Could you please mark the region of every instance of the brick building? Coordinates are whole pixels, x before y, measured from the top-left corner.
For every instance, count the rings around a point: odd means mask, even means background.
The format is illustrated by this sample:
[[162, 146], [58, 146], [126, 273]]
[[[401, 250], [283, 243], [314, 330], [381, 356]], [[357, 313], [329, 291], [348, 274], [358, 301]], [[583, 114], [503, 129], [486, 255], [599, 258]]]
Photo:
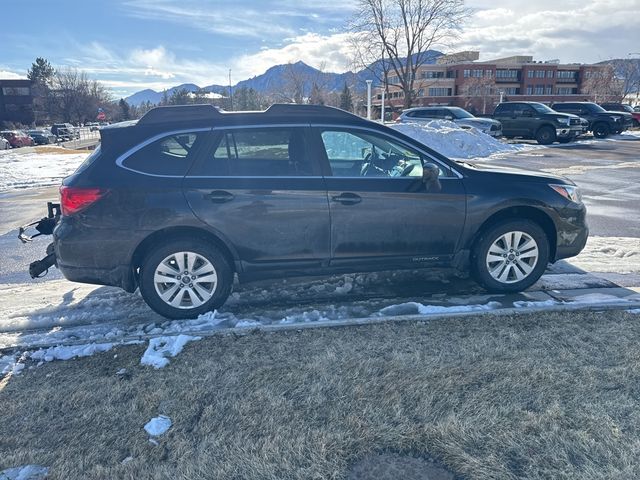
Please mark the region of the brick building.
[[[417, 72], [414, 87], [416, 94], [413, 106], [443, 105], [459, 106], [477, 114], [491, 113], [500, 100], [536, 101], [548, 104], [559, 101], [594, 100], [588, 92], [591, 79], [605, 75], [608, 65], [562, 64], [555, 60], [546, 62], [535, 62], [531, 56], [515, 56], [483, 62], [478, 61], [480, 52], [469, 51], [440, 56], [435, 63], [421, 66]], [[403, 93], [399, 87], [392, 85], [399, 80], [392, 73], [388, 79], [389, 93], [385, 103], [387, 108], [392, 107], [395, 111], [403, 108]], [[373, 106], [379, 109], [381, 105], [382, 89], [379, 85], [374, 91]]]
[[30, 80], [14, 79], [9, 80], [0, 80], [0, 122], [7, 122], [20, 123], [26, 125], [33, 123], [35, 119], [34, 110], [34, 96], [32, 90], [32, 83]]

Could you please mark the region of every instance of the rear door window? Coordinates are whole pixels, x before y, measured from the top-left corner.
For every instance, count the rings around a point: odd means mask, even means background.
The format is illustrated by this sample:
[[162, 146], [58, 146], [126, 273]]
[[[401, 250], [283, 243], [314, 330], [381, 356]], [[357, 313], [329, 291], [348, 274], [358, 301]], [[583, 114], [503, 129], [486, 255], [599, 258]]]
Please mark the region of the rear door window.
[[126, 168], [141, 173], [160, 176], [184, 176], [188, 170], [193, 158], [196, 147], [202, 134], [198, 132], [187, 132], [168, 135], [152, 142], [136, 151], [123, 160], [122, 165]]
[[317, 174], [314, 164], [307, 150], [307, 143], [304, 128], [296, 127], [262, 127], [258, 128], [220, 130], [210, 152], [203, 154], [190, 173], [190, 176], [278, 177], [283, 176], [309, 176]]

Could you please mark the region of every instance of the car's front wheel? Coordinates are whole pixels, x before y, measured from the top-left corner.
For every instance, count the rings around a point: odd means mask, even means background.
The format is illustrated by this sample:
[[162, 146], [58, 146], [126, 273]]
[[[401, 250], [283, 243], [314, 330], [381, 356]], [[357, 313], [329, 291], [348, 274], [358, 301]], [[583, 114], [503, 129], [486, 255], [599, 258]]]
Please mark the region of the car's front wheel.
[[539, 144], [544, 145], [548, 145], [554, 143], [556, 140], [556, 133], [553, 127], [545, 126], [540, 128], [536, 134], [536, 140]]
[[231, 292], [233, 280], [233, 271], [226, 257], [216, 248], [203, 240], [178, 239], [157, 247], [150, 251], [143, 261], [140, 270], [139, 282], [141, 294], [149, 306], [159, 314], [171, 319], [194, 318], [203, 313], [219, 308], [226, 300]]
[[603, 123], [598, 123], [594, 125], [593, 129], [593, 133], [594, 137], [599, 138], [605, 138], [610, 134], [610, 130], [607, 124]]
[[473, 250], [472, 261], [472, 273], [477, 282], [491, 292], [515, 292], [522, 291], [534, 284], [543, 275], [549, 260], [549, 243], [546, 233], [537, 223], [529, 220], [511, 220], [491, 227], [480, 236]]

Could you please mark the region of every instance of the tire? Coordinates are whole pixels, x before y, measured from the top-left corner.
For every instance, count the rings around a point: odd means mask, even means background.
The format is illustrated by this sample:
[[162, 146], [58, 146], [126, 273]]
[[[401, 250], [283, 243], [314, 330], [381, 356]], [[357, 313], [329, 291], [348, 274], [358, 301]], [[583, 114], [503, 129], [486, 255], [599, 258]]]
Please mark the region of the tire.
[[[502, 293], [523, 291], [535, 283], [543, 275], [549, 260], [549, 241], [545, 232], [538, 224], [530, 220], [511, 220], [494, 225], [483, 232], [472, 249], [471, 272], [476, 281], [487, 290], [491, 292]], [[518, 245], [509, 245], [515, 240]]]
[[610, 134], [610, 130], [608, 125], [604, 123], [596, 123], [593, 127], [593, 134], [595, 138], [605, 138]]
[[[223, 305], [231, 292], [233, 281], [233, 271], [225, 255], [205, 240], [185, 239], [175, 239], [152, 249], [144, 259], [140, 268], [139, 286], [142, 296], [151, 309], [163, 316], [172, 319], [194, 318], [201, 314], [211, 311]], [[167, 282], [158, 282], [158, 277], [166, 277]], [[181, 267], [180, 272], [176, 267]]]
[[535, 137], [537, 142], [542, 145], [548, 145], [554, 143], [556, 140], [556, 135], [555, 131], [552, 127], [546, 126], [542, 126], [537, 132]]

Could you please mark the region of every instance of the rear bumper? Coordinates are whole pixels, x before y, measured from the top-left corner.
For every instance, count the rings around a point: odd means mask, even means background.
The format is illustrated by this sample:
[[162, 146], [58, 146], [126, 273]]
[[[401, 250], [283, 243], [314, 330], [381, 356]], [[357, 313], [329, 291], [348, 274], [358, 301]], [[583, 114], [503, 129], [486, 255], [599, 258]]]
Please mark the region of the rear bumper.
[[63, 217], [53, 232], [54, 242], [54, 251], [58, 268], [66, 279], [70, 281], [120, 287], [131, 292], [135, 290], [137, 284], [130, 260], [135, 241], [134, 236], [129, 232], [122, 232], [118, 234], [112, 230], [106, 231], [94, 228], [85, 228], [72, 219]]
[[109, 269], [105, 269], [89, 267], [81, 267], [66, 265], [58, 261], [57, 267], [67, 280], [75, 282], [118, 287], [123, 289], [128, 292], [134, 292], [137, 286], [137, 282], [133, 271], [130, 266], [117, 266]]

